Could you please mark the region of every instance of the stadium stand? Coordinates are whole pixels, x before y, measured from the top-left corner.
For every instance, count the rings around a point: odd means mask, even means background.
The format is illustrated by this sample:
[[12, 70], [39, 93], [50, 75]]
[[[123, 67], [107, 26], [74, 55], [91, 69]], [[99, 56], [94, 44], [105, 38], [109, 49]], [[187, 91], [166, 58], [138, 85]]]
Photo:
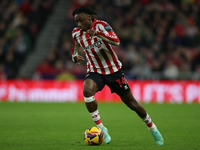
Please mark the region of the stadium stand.
[[[52, 44], [45, 55], [46, 59], [40, 59], [34, 73], [31, 74], [31, 78], [36, 79], [83, 79], [86, 72], [85, 62], [79, 66], [75, 65], [71, 60], [71, 51], [72, 43], [71, 32], [76, 25], [74, 20], [71, 15], [73, 9], [83, 5], [88, 6], [96, 10], [98, 14], [97, 19], [101, 19], [107, 21], [113, 28], [121, 40], [120, 46], [114, 47], [119, 57], [123, 64], [123, 69], [126, 73], [126, 78], [131, 79], [200, 79], [200, 7], [200, 0], [195, 0], [191, 1], [185, 0], [179, 0], [175, 1], [171, 0], [160, 1], [154, 0], [140, 0], [136, 1], [126, 0], [98, 0], [94, 1], [86, 0], [74, 0], [69, 4], [69, 8], [65, 10], [65, 18], [61, 26], [59, 35], [56, 44]], [[7, 76], [7, 78], [15, 78], [17, 70], [14, 75], [8, 75], [8, 71], [3, 71], [9, 64], [14, 71], [18, 63], [7, 63], [13, 61], [14, 57], [12, 51], [6, 55], [0, 54], [0, 57], [6, 58], [6, 60], [1, 59], [0, 71], [2, 75], [0, 76]], [[13, 37], [13, 26], [6, 25], [5, 21], [0, 23], [0, 34], [5, 36], [4, 29], [7, 28], [6, 32], [11, 40]], [[4, 36], [0, 38], [0, 44], [6, 46], [7, 39]], [[23, 28], [17, 28], [18, 34], [20, 35], [25, 32]], [[32, 46], [34, 47], [34, 36], [29, 35]], [[5, 13], [5, 17], [9, 15], [6, 10], [1, 7], [0, 11]], [[35, 31], [35, 25], [33, 24], [27, 27]], [[20, 13], [15, 13], [15, 18], [20, 17]], [[14, 7], [11, 7], [8, 12], [13, 11]], [[83, 56], [85, 54], [80, 48], [80, 52]], [[1, 45], [0, 52], [4, 51]], [[15, 25], [18, 22], [16, 18]], [[23, 59], [19, 59], [18, 61], [23, 61]]]
[[0, 79], [2, 80], [9, 79], [13, 79], [17, 77], [17, 73], [24, 62], [27, 56], [30, 52], [34, 50], [34, 45], [39, 33], [40, 33], [47, 18], [51, 12], [56, 1], [50, 0], [43, 0], [45, 1], [39, 0], [2, 0], [0, 3]]
[[[200, 43], [199, 45], [200, 37], [200, 1], [174, 1], [170, 0], [160, 1], [142, 0], [136, 1], [124, 0], [113, 0], [111, 1], [100, 0], [96, 1], [85, 1], [84, 5], [81, 1], [73, 1], [71, 8], [68, 12], [67, 16], [63, 25], [56, 49], [54, 52], [55, 57], [54, 62], [62, 62], [64, 68], [74, 75], [79, 79], [83, 79], [86, 70], [84, 62], [80, 67], [72, 63], [70, 54], [72, 45], [71, 34], [72, 29], [76, 25], [71, 15], [72, 10], [82, 5], [90, 6], [91, 7], [98, 12], [98, 19], [106, 20], [113, 28], [121, 40], [121, 45], [114, 48], [123, 64], [123, 69], [126, 73], [128, 79], [200, 79]], [[81, 49], [80, 52], [84, 55]]]

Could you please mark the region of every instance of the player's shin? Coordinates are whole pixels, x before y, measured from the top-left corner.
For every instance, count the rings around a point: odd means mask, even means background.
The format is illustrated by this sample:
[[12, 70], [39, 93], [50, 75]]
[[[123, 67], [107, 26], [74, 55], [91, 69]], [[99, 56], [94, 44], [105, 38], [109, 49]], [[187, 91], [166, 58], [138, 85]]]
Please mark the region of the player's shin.
[[87, 108], [90, 113], [91, 116], [93, 120], [97, 126], [98, 128], [102, 129], [104, 126], [101, 121], [101, 120], [98, 109], [97, 108], [97, 103], [94, 97], [95, 96], [90, 96], [92, 97], [84, 97], [84, 98], [86, 105]]
[[102, 129], [104, 126], [101, 121], [100, 114], [99, 116], [99, 111], [97, 110], [91, 113], [90, 114], [93, 120], [97, 126], [98, 128]]
[[156, 129], [156, 127], [154, 123], [153, 124], [152, 120], [148, 114], [147, 114], [145, 118], [142, 118], [143, 122], [145, 122], [145, 123], [150, 131], [152, 131]]

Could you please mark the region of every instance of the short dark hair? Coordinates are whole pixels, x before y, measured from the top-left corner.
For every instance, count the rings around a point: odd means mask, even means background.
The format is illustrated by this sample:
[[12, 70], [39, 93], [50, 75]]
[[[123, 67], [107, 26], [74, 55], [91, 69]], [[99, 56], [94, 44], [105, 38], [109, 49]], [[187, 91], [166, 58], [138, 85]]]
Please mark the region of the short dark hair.
[[81, 7], [80, 7], [74, 10], [72, 14], [73, 16], [73, 18], [76, 14], [83, 13], [90, 14], [93, 18], [93, 15], [97, 15], [97, 13], [92, 9], [88, 7], [83, 6]]

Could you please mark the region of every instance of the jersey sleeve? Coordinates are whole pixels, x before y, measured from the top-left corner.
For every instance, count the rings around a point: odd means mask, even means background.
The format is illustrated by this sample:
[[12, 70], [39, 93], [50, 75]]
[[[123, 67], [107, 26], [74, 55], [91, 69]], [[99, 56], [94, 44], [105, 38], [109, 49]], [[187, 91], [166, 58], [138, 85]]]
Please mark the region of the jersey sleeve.
[[120, 41], [118, 37], [109, 24], [105, 23], [106, 24], [98, 24], [98, 27], [99, 31], [97, 31], [97, 36], [101, 38], [105, 41], [109, 43], [110, 44], [115, 45], [119, 45], [120, 43]]
[[74, 57], [78, 55], [78, 50], [79, 44], [76, 39], [76, 35], [72, 34], [73, 40], [72, 53], [71, 51], [72, 57], [72, 61], [76, 61], [74, 59]]

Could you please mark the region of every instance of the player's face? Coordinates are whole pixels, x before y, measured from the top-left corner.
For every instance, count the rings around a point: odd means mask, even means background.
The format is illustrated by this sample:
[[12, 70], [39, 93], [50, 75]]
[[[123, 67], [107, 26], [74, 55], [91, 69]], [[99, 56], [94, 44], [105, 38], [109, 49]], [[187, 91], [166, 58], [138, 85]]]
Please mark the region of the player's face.
[[74, 17], [75, 20], [78, 26], [81, 30], [86, 31], [91, 28], [93, 21], [92, 23], [91, 15], [83, 13], [79, 13], [81, 14], [76, 14]]

